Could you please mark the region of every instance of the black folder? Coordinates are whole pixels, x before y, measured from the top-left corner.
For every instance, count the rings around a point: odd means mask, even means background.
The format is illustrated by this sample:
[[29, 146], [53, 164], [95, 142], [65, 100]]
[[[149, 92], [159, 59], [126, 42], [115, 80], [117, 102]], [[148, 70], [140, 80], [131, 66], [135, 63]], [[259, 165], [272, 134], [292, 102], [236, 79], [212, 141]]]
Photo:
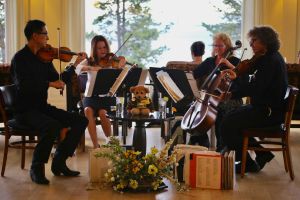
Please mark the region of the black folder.
[[92, 96], [104, 95], [108, 94], [108, 93], [110, 89], [113, 85], [120, 73], [121, 73], [122, 69], [102, 69], [98, 71], [95, 81], [94, 88], [92, 94]]

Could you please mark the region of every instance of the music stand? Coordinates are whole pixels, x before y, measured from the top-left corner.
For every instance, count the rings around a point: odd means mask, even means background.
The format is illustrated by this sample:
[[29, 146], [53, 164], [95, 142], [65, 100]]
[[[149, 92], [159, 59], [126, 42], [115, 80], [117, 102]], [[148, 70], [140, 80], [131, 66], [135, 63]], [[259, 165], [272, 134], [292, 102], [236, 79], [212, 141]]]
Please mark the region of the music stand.
[[[97, 72], [97, 73], [92, 94], [92, 96], [106, 95], [107, 94], [121, 72], [123, 70], [119, 69], [102, 69]], [[119, 87], [118, 91], [120, 89]]]
[[129, 92], [130, 87], [138, 85], [140, 77], [142, 72], [142, 68], [132, 68], [127, 75], [122, 84], [122, 87], [119, 88], [121, 88], [118, 92], [121, 96], [125, 94], [127, 92]]
[[[160, 93], [161, 92], [163, 96], [168, 96], [171, 100], [168, 106], [175, 106], [179, 114], [180, 113], [185, 112], [186, 109], [185, 109], [187, 105], [191, 104], [194, 98], [194, 95], [187, 78], [185, 72], [182, 70], [176, 69], [158, 68], [150, 67], [149, 70], [150, 75], [154, 84], [154, 85]], [[177, 102], [174, 101], [160, 82], [157, 77], [156, 73], [162, 70], [168, 73], [169, 75], [183, 94], [184, 94], [184, 98]]]
[[117, 96], [123, 96], [124, 98], [124, 108], [126, 107], [131, 94], [129, 90], [130, 90], [131, 87], [138, 85], [141, 77], [142, 71], [143, 71], [142, 68], [132, 68], [127, 75], [122, 84], [122, 86], [118, 91]]

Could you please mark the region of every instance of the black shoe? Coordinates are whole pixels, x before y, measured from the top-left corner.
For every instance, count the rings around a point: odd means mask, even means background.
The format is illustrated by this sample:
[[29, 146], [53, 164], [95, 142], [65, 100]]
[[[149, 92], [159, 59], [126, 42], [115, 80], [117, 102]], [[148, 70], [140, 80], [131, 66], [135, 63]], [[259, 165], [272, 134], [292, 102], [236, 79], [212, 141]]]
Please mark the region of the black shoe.
[[[261, 169], [259, 165], [254, 161], [250, 162], [247, 162], [245, 172], [251, 172], [256, 173], [260, 171]], [[241, 173], [241, 162], [235, 165], [236, 173], [239, 174]]]
[[75, 171], [71, 170], [67, 167], [65, 163], [61, 165], [53, 164], [55, 162], [52, 162], [51, 170], [55, 176], [60, 176], [62, 173], [64, 176], [75, 177], [73, 176], [77, 176], [81, 173], [79, 171]]
[[261, 169], [263, 169], [266, 163], [271, 161], [274, 157], [274, 156], [275, 155], [270, 152], [265, 152], [257, 154], [256, 158], [255, 159], [258, 164], [259, 165]]
[[33, 182], [37, 183], [38, 184], [48, 185], [49, 184], [49, 180], [45, 177], [44, 166], [44, 164], [39, 164], [41, 165], [33, 165], [30, 170], [30, 176]]
[[189, 144], [194, 145], [198, 145], [203, 146], [209, 148], [210, 146], [210, 144], [209, 139], [206, 133], [202, 135], [194, 135], [190, 137], [190, 141]]

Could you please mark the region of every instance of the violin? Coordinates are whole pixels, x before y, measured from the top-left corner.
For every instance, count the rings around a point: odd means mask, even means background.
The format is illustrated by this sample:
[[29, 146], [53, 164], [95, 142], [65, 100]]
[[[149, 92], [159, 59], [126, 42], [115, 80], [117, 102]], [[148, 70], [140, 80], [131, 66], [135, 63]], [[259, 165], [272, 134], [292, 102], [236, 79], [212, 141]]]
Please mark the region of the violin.
[[246, 59], [240, 62], [237, 66], [233, 71], [235, 72], [237, 76], [239, 76], [249, 73], [254, 66], [257, 61], [263, 54], [256, 54], [250, 59]]
[[75, 55], [79, 55], [76, 53], [71, 51], [69, 48], [65, 47], [55, 48], [53, 47], [49, 44], [46, 45], [46, 46], [40, 49], [39, 50], [37, 53], [38, 58], [42, 61], [47, 63], [53, 61], [53, 59], [58, 59], [64, 62], [70, 62], [72, 58]]
[[[124, 58], [125, 60], [125, 57], [121, 56], [117, 57], [116, 55], [112, 53], [108, 53], [104, 58], [101, 58], [97, 65], [101, 67], [108, 67], [119, 68], [119, 64], [120, 60]], [[126, 64], [131, 66], [136, 67], [137, 65], [126, 61]]]

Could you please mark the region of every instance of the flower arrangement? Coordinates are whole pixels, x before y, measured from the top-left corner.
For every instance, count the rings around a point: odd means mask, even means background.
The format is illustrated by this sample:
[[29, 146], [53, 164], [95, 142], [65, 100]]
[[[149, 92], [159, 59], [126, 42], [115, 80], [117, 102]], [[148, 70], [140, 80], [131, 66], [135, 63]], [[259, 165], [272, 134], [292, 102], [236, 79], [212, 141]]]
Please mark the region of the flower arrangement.
[[171, 183], [175, 184], [178, 190], [182, 190], [181, 186], [176, 179], [173, 178], [173, 174], [174, 164], [176, 165], [177, 150], [173, 151], [171, 155], [168, 155], [168, 151], [172, 143], [172, 141], [167, 142], [163, 149], [160, 151], [154, 147], [151, 148], [151, 152], [144, 156], [141, 155], [141, 152], [132, 150], [125, 150], [120, 144], [118, 139], [114, 137], [110, 137], [110, 141], [107, 145], [103, 145], [103, 147], [108, 148], [112, 151], [104, 153], [96, 153], [95, 156], [98, 157], [104, 157], [109, 159], [109, 166], [111, 166], [105, 174], [105, 181], [108, 185], [112, 186], [114, 190], [118, 191], [131, 190], [148, 189], [157, 190], [162, 183], [163, 178], [167, 178]]

